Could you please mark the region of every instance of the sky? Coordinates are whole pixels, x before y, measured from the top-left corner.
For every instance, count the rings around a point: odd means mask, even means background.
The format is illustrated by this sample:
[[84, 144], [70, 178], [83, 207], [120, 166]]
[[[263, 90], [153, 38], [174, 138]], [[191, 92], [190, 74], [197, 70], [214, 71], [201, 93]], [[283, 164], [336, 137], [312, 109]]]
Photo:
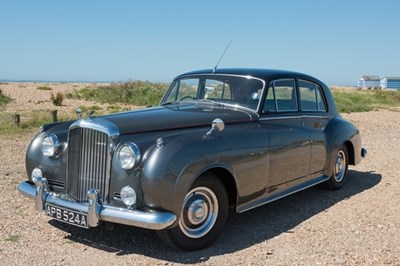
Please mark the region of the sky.
[[146, 80], [156, 82], [169, 82], [177, 75], [192, 70], [213, 68], [221, 56], [229, 42], [233, 40], [218, 67], [243, 67], [293, 70], [313, 75], [329, 85], [356, 85], [359, 75], [400, 76], [400, 0], [337, 0], [333, 1], [303, 0], [218, 1], [214, 0], [190, 1], [158, 0], [139, 1], [67, 0], [63, 1], [29, 0], [1, 0], [0, 5], [0, 80], [88, 81], [115, 82], [131, 80]]

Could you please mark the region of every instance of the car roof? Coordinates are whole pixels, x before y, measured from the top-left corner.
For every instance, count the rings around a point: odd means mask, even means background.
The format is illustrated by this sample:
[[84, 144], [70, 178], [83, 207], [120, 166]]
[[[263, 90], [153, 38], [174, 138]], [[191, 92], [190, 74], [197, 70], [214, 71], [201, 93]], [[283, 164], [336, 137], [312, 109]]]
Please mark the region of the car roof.
[[208, 74], [209, 75], [218, 74], [247, 76], [251, 76], [257, 78], [268, 81], [273, 79], [286, 78], [300, 78], [313, 81], [319, 83], [324, 84], [324, 83], [312, 76], [302, 73], [293, 71], [273, 69], [248, 68], [219, 68], [214, 71], [213, 69], [208, 69], [192, 71], [180, 75], [176, 78], [180, 78], [185, 76], [196, 75], [204, 75]]

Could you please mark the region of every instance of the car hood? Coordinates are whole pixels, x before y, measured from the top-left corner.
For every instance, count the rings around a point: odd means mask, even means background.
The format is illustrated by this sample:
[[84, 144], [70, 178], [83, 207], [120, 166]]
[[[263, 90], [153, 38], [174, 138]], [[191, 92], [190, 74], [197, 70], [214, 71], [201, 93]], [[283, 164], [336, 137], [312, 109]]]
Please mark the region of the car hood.
[[216, 107], [208, 104], [184, 104], [179, 104], [154, 107], [132, 111], [109, 115], [103, 116], [99, 118], [94, 118], [92, 122], [96, 122], [96, 119], [103, 119], [113, 123], [119, 128], [120, 135], [155, 131], [168, 130], [181, 128], [185, 128], [205, 126], [211, 126], [212, 121], [216, 118], [219, 118], [223, 120], [225, 124], [255, 121], [258, 117], [257, 113], [241, 108], [235, 108], [223, 106]]

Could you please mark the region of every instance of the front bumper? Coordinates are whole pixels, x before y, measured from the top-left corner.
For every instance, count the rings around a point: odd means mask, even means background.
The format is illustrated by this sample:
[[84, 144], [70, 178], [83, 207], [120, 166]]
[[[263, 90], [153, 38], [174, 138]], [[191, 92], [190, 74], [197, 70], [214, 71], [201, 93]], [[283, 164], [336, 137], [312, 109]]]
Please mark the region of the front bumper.
[[22, 194], [34, 200], [36, 210], [41, 211], [45, 211], [45, 203], [83, 213], [88, 214], [88, 223], [89, 227], [96, 227], [100, 221], [105, 221], [133, 226], [155, 230], [160, 230], [170, 227], [175, 221], [177, 216], [169, 212], [148, 212], [137, 210], [127, 209], [101, 204], [98, 198], [98, 194], [96, 190], [90, 189], [87, 194], [88, 196], [88, 203], [80, 203], [74, 202], [52, 192], [49, 192], [47, 180], [48, 179], [40, 177], [35, 179], [35, 185], [28, 182], [23, 182], [19, 184], [18, 189]]

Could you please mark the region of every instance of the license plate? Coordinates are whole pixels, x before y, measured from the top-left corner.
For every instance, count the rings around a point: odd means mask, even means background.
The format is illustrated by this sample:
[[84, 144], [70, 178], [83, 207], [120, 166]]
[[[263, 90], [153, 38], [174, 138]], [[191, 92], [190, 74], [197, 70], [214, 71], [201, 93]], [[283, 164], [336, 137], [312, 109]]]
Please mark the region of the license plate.
[[62, 222], [70, 224], [87, 229], [88, 228], [87, 218], [87, 214], [82, 213], [63, 208], [49, 204], [46, 204], [46, 214]]

